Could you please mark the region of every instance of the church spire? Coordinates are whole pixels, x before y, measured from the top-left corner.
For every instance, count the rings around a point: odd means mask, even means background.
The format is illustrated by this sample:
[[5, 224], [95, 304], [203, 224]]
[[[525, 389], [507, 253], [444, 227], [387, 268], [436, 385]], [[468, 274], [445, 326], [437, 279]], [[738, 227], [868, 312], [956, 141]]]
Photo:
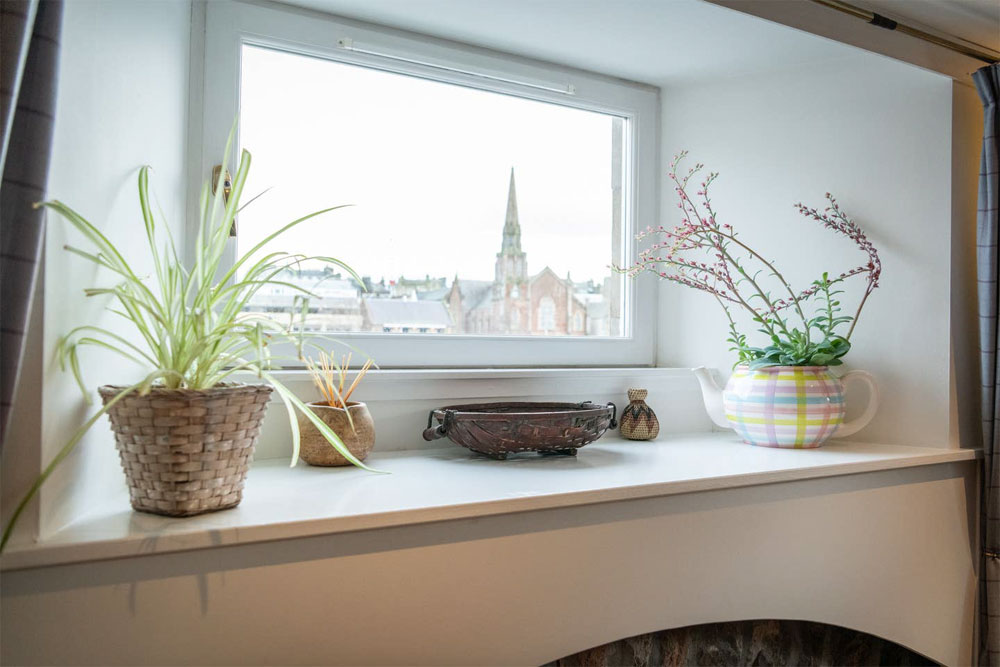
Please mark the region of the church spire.
[[504, 227], [501, 254], [516, 253], [521, 253], [521, 233], [518, 216], [514, 171], [512, 166], [510, 174], [510, 180], [506, 215]]

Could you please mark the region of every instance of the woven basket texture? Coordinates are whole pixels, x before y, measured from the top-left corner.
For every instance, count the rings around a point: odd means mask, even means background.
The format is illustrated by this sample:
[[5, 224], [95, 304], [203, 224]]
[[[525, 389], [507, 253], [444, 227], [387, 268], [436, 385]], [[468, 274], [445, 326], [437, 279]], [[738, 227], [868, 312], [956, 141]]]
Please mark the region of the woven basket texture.
[[[171, 516], [187, 516], [234, 507], [241, 501], [243, 487], [272, 388], [268, 385], [248, 385], [230, 384], [203, 390], [153, 388], [146, 396], [133, 395], [120, 400], [108, 412], [130, 493], [132, 507], [137, 510]], [[104, 385], [98, 390], [106, 404], [124, 388]]]
[[647, 389], [631, 388], [627, 392], [630, 403], [623, 411], [619, 423], [620, 432], [625, 438], [633, 440], [651, 440], [657, 437], [660, 427], [658, 419], [653, 411], [644, 401], [648, 394]]

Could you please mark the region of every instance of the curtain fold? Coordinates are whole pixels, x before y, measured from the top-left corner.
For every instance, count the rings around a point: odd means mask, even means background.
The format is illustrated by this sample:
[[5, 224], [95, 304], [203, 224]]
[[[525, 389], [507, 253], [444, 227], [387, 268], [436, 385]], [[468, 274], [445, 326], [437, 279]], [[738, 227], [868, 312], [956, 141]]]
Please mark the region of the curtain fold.
[[1000, 408], [998, 386], [1000, 375], [998, 348], [998, 235], [1000, 231], [1000, 136], [998, 105], [1000, 98], [1000, 63], [981, 68], [972, 77], [984, 107], [984, 133], [980, 172], [977, 211], [977, 238], [982, 395], [984, 465], [981, 485], [981, 535], [983, 552], [980, 573], [980, 665], [1000, 665], [1000, 469], [997, 454], [1000, 449]]
[[33, 209], [32, 204], [42, 199], [47, 178], [54, 122], [59, 42], [63, 0], [0, 0], [0, 92], [2, 96], [2, 139], [0, 197], [0, 452], [5, 439], [10, 411], [18, 378], [43, 237], [43, 211]]

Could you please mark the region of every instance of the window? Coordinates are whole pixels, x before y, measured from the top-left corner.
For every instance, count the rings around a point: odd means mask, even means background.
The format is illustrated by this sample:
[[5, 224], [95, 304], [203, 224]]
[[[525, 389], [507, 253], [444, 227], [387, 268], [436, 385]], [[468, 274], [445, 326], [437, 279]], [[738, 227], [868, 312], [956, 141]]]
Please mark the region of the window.
[[[247, 195], [268, 192], [241, 213], [232, 254], [245, 252], [287, 219], [343, 202], [354, 206], [298, 228], [261, 252], [279, 250], [336, 256], [356, 269], [360, 278], [306, 263], [282, 278], [320, 294], [311, 304], [306, 330], [328, 332], [374, 355], [383, 366], [586, 363], [652, 363], [655, 287], [627, 281], [610, 269], [634, 258], [633, 229], [655, 221], [657, 95], [654, 90], [470, 47], [461, 47], [339, 19], [324, 21], [283, 10], [222, 0], [207, 4], [203, 161], [208, 169], [232, 119], [223, 123], [227, 108], [239, 116], [239, 144], [254, 154]], [[247, 306], [252, 312], [292, 311], [293, 292], [262, 294]], [[573, 315], [586, 311], [586, 325]]]
[[548, 296], [545, 296], [540, 299], [538, 307], [537, 326], [539, 330], [549, 333], [554, 332], [556, 328], [555, 323], [555, 304], [552, 298]]
[[[281, 213], [302, 205], [311, 210], [349, 201], [352, 207], [287, 235], [261, 249], [261, 255], [276, 250], [336, 256], [354, 267], [363, 280], [324, 270], [321, 263], [306, 264], [280, 278], [319, 294], [317, 316], [306, 319], [306, 329], [351, 332], [383, 331], [385, 319], [330, 317], [335, 308], [372, 304], [370, 311], [400, 324], [403, 332], [465, 332], [475, 320], [486, 334], [566, 335], [550, 321], [524, 330], [506, 312], [525, 307], [528, 294], [569, 292], [571, 301], [604, 304], [595, 316], [607, 320], [595, 326], [605, 336], [621, 337], [628, 312], [621, 302], [624, 278], [608, 268], [623, 261], [614, 251], [622, 226], [622, 139], [626, 120], [618, 116], [449, 84], [362, 66], [244, 44], [241, 55], [240, 141], [256, 157], [247, 192], [270, 192], [241, 215], [236, 251], [253, 248], [280, 224]], [[276, 306], [276, 300], [259, 298], [247, 304], [250, 312]], [[296, 312], [296, 294], [289, 288], [283, 303], [286, 312]]]

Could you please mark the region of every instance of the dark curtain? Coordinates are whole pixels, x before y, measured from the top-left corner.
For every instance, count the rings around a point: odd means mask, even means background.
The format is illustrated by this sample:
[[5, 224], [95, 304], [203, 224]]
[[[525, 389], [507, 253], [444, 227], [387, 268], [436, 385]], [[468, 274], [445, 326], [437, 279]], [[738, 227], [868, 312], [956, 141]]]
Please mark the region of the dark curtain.
[[2, 95], [2, 144], [0, 196], [0, 448], [5, 438], [10, 410], [17, 382], [43, 238], [43, 213], [31, 205], [42, 199], [47, 178], [55, 112], [56, 78], [63, 0], [0, 0], [0, 91]]
[[997, 390], [1000, 379], [998, 348], [998, 231], [1000, 227], [1000, 174], [998, 137], [1000, 133], [998, 106], [1000, 99], [1000, 63], [979, 69], [973, 76], [979, 94], [984, 106], [984, 134], [980, 173], [977, 214], [979, 303], [981, 360], [982, 364], [983, 434], [984, 462], [981, 496], [982, 545], [983, 549], [980, 583], [981, 630], [980, 665], [1000, 665], [1000, 493], [1000, 462], [996, 455], [1000, 449], [1000, 394]]

